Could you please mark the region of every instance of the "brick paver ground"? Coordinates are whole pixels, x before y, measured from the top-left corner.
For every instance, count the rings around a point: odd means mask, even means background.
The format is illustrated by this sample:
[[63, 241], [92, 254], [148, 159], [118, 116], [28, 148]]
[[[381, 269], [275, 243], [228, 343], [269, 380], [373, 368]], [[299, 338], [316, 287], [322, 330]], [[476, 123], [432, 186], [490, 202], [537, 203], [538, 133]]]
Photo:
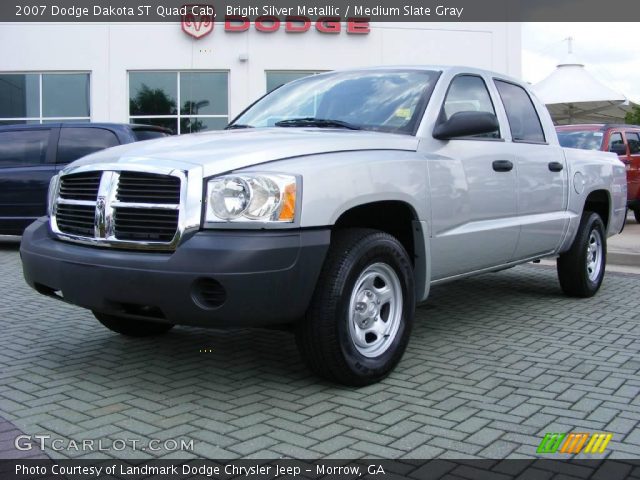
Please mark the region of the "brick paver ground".
[[[17, 247], [0, 246], [0, 416], [29, 435], [50, 435], [65, 450], [45, 452], [52, 457], [185, 458], [199, 455], [222, 459], [245, 457], [351, 458], [370, 457], [399, 458], [532, 458], [544, 432], [607, 431], [615, 434], [609, 448], [611, 458], [640, 458], [640, 353], [640, 276], [607, 274], [602, 291], [593, 299], [577, 300], [562, 296], [553, 268], [526, 266], [434, 288], [429, 303], [418, 308], [413, 336], [404, 359], [388, 380], [362, 389], [340, 388], [317, 379], [302, 364], [290, 333], [264, 330], [218, 331], [178, 327], [166, 336], [152, 339], [132, 339], [113, 334], [97, 323], [88, 311], [46, 298], [28, 289], [22, 278]], [[193, 451], [170, 451], [159, 442], [151, 446], [161, 449], [132, 451], [131, 440], [144, 447], [151, 440], [193, 440]], [[76, 451], [72, 443], [93, 439], [124, 450]]]

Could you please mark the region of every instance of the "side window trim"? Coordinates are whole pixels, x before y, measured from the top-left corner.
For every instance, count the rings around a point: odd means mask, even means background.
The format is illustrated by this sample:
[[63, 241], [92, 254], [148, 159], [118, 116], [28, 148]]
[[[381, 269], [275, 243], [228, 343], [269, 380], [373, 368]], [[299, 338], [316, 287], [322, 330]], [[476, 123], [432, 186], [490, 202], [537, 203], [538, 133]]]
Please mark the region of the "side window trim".
[[[449, 95], [452, 86], [455, 80], [460, 77], [472, 77], [479, 78], [482, 82], [485, 88], [487, 95], [492, 106], [494, 115], [499, 119], [496, 109], [496, 105], [490, 91], [486, 81], [482, 76], [474, 73], [469, 73], [463, 72], [455, 75], [450, 80], [443, 98], [441, 106], [434, 128], [443, 122], [445, 111], [445, 104]], [[499, 126], [498, 133], [499, 137], [495, 138], [487, 137], [476, 137], [472, 136], [462, 137], [457, 137], [451, 140], [481, 141], [504, 142], [505, 140], [502, 130], [502, 125], [499, 121]]]
[[[498, 77], [493, 77], [492, 79], [498, 94], [499, 99], [507, 117], [507, 120], [511, 134], [511, 143], [522, 143], [540, 145], [549, 145], [539, 112], [536, 105], [528, 91], [520, 85], [512, 81]], [[514, 138], [513, 133], [511, 130], [511, 124], [508, 117], [506, 106], [498, 88], [496, 82], [502, 82], [519, 88], [523, 90], [530, 102], [536, 115], [537, 120], [540, 127], [540, 130], [544, 139], [543, 141], [525, 140]]]

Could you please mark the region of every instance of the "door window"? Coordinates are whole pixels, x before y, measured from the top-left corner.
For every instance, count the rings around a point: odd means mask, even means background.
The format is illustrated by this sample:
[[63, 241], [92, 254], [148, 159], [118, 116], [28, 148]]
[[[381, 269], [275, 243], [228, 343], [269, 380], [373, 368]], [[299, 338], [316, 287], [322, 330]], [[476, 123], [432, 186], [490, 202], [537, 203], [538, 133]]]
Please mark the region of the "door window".
[[111, 131], [99, 128], [69, 128], [63, 127], [60, 131], [60, 136], [58, 144], [57, 163], [68, 163], [89, 154], [120, 144], [115, 134]]
[[[453, 114], [464, 111], [468, 111], [487, 112], [495, 115], [495, 110], [485, 83], [482, 78], [474, 75], [461, 75], [454, 78], [450, 86], [446, 96], [440, 118], [440, 122], [447, 121]], [[500, 138], [500, 132], [498, 130], [487, 134], [476, 135], [475, 137], [494, 138]]]
[[608, 152], [617, 152], [624, 148], [624, 143], [621, 132], [615, 132], [610, 135], [609, 139]]
[[640, 154], [640, 137], [638, 133], [632, 132], [626, 132], [626, 136], [629, 147], [630, 154]]
[[0, 167], [40, 165], [45, 163], [50, 131], [47, 129], [37, 129], [39, 130], [11, 131], [0, 132]]
[[497, 88], [505, 108], [511, 131], [513, 141], [541, 143], [546, 141], [541, 123], [537, 113], [529, 95], [522, 87], [505, 81], [495, 80], [495, 84]]

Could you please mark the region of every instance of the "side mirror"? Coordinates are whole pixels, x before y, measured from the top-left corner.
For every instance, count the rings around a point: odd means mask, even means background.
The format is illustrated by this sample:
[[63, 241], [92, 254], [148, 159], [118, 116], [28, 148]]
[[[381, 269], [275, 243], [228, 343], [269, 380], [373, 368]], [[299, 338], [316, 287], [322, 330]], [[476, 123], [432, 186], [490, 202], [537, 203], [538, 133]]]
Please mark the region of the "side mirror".
[[440, 140], [445, 140], [458, 137], [464, 137], [490, 133], [499, 129], [499, 124], [496, 115], [487, 112], [467, 111], [462, 111], [453, 114], [446, 122], [441, 123], [436, 126], [433, 132], [433, 137]]
[[621, 143], [616, 143], [611, 145], [609, 151], [616, 154], [620, 156], [625, 155], [627, 154], [627, 150], [625, 144]]

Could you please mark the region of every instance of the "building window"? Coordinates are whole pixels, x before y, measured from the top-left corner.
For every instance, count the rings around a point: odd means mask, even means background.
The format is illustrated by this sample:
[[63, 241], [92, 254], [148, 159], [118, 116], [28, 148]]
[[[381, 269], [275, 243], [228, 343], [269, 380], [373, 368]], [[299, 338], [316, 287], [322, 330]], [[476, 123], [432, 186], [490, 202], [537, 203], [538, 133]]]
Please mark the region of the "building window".
[[174, 133], [181, 134], [207, 130], [221, 130], [228, 124], [228, 72], [129, 72], [129, 114], [131, 123], [155, 125], [171, 129]]
[[295, 80], [320, 73], [324, 71], [266, 71], [266, 79], [267, 93], [285, 84]]
[[0, 125], [13, 124], [60, 122], [70, 121], [77, 122], [90, 122], [90, 80], [89, 73], [0, 73]]

